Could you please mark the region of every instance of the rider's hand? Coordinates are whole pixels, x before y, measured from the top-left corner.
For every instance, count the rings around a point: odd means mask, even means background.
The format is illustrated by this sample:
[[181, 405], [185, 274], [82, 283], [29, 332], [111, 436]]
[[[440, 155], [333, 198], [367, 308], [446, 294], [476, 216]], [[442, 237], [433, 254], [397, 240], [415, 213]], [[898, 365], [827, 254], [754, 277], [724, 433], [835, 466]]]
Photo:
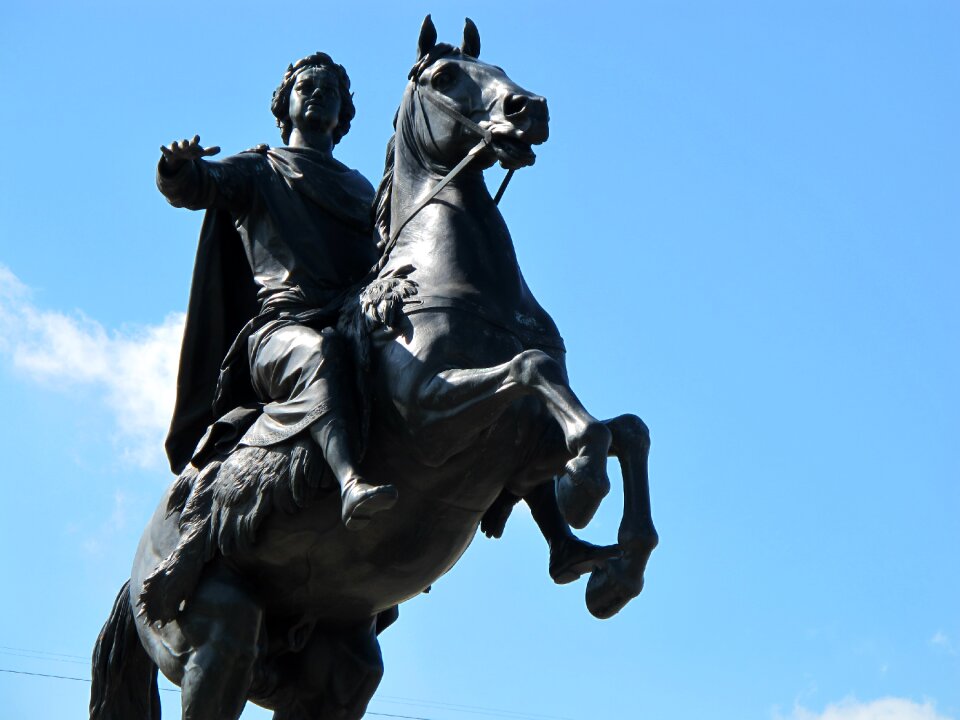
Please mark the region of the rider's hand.
[[220, 152], [220, 148], [216, 146], [204, 149], [199, 143], [200, 137], [196, 134], [192, 140], [173, 141], [169, 147], [161, 146], [163, 164], [168, 172], [174, 173], [186, 163], [199, 158], [215, 155]]
[[368, 328], [383, 326], [392, 329], [397, 326], [403, 314], [402, 307], [418, 294], [418, 284], [406, 277], [414, 268], [410, 264], [395, 271], [389, 276], [373, 283], [363, 290], [360, 296], [361, 309], [366, 319]]

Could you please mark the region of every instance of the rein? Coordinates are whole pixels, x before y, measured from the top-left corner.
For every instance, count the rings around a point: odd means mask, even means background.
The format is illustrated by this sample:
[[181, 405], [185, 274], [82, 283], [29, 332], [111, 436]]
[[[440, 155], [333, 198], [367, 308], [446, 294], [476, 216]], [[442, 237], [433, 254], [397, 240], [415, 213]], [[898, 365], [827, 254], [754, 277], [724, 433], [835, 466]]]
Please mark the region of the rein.
[[[468, 151], [464, 158], [433, 187], [427, 195], [417, 202], [402, 221], [391, 231], [390, 246], [391, 250], [403, 228], [447, 185], [486, 147], [492, 142], [492, 131], [486, 130], [469, 118], [431, 93], [420, 93], [419, 84], [415, 84], [414, 91], [420, 99], [425, 97], [441, 111], [453, 120], [467, 129], [480, 136], [480, 141]], [[515, 171], [511, 169], [507, 173], [496, 194], [494, 199], [495, 205], [499, 203]]]

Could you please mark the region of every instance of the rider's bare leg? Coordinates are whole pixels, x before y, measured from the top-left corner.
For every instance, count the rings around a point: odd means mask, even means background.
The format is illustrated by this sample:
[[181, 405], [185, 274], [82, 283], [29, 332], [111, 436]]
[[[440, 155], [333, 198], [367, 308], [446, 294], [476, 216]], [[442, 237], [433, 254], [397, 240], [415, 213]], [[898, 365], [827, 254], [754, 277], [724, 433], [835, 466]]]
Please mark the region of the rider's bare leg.
[[346, 527], [351, 530], [360, 529], [366, 525], [374, 514], [390, 508], [396, 503], [398, 496], [396, 488], [392, 484], [378, 486], [369, 484], [364, 481], [358, 469], [353, 448], [354, 444], [343, 420], [328, 415], [315, 423], [310, 428], [311, 436], [321, 449], [325, 459], [341, 487], [342, 509], [342, 518]]
[[224, 571], [216, 571], [204, 578], [177, 621], [191, 648], [181, 679], [183, 720], [236, 720], [243, 711], [252, 679], [263, 612], [250, 596]]
[[506, 363], [488, 368], [445, 370], [434, 376], [420, 388], [417, 399], [418, 411], [407, 416], [420, 433], [432, 431], [445, 442], [436, 443], [437, 451], [449, 457], [460, 449], [451, 439], [459, 434], [469, 439], [473, 429], [490, 426], [516, 399], [525, 395], [537, 395], [560, 426], [571, 459], [566, 464], [560, 508], [570, 524], [582, 528], [593, 515], [599, 503], [610, 489], [606, 473], [606, 459], [611, 441], [610, 432], [602, 423], [590, 415], [570, 388], [563, 366], [544, 352], [528, 349]]

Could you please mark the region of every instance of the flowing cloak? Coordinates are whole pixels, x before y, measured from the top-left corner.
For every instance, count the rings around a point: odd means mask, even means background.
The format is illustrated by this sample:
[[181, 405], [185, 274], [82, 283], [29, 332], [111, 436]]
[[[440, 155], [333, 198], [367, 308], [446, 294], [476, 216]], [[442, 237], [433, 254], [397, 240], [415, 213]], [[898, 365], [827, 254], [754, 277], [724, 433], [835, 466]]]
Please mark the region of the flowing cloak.
[[157, 185], [173, 206], [207, 210], [200, 234], [179, 365], [175, 409], [165, 446], [172, 470], [177, 474], [187, 465], [205, 432], [222, 414], [256, 406], [258, 400], [252, 386], [246, 348], [248, 334], [281, 314], [306, 318], [319, 327], [332, 325], [347, 288], [365, 275], [377, 258], [369, 222], [374, 190], [361, 174], [316, 151], [298, 148], [261, 148], [217, 162], [193, 161], [171, 175], [158, 168]]

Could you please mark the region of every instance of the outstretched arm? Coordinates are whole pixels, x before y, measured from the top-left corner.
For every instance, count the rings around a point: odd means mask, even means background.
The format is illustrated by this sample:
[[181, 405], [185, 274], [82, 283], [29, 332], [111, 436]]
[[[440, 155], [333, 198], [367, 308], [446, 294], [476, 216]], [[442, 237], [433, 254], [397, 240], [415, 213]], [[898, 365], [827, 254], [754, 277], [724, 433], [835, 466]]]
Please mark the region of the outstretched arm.
[[173, 141], [169, 148], [161, 146], [162, 157], [160, 163], [160, 168], [165, 174], [174, 175], [183, 165], [200, 158], [214, 155], [220, 152], [219, 145], [204, 149], [199, 143], [199, 135], [195, 135], [192, 140]]
[[246, 197], [248, 183], [241, 168], [229, 163], [211, 162], [202, 159], [220, 153], [220, 148], [216, 146], [208, 148], [201, 147], [198, 135], [191, 140], [175, 141], [168, 146], [160, 146], [162, 156], [157, 167], [157, 187], [172, 205], [192, 209], [220, 208], [225, 209], [240, 209]]

